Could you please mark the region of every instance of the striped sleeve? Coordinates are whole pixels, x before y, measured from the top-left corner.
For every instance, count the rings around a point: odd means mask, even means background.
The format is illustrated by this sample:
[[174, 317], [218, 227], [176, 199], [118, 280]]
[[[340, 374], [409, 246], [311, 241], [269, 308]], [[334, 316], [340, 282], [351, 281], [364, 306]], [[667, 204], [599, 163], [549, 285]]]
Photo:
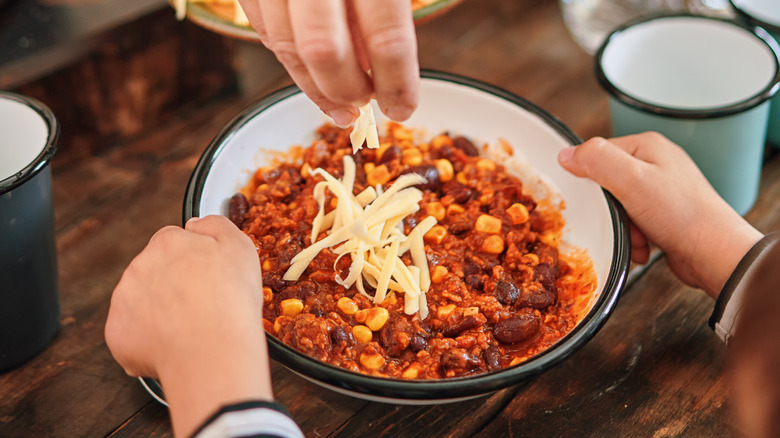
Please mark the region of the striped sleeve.
[[303, 434], [297, 425], [292, 419], [284, 406], [276, 402], [262, 401], [250, 401], [227, 406], [222, 408], [205, 422], [194, 434], [192, 438], [302, 438]]

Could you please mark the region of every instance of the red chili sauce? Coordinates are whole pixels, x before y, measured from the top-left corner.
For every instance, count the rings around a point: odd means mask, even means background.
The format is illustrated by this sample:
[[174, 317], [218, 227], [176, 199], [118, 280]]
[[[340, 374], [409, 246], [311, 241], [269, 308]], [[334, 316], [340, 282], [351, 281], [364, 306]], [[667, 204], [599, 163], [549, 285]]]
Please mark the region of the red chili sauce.
[[[323, 178], [309, 171], [319, 167], [339, 179], [343, 174], [342, 157], [352, 153], [348, 131], [328, 125], [319, 128], [317, 140], [307, 148], [297, 149], [296, 158], [257, 170], [248, 186], [231, 199], [229, 216], [255, 243], [262, 268], [264, 299], [263, 317], [267, 332], [291, 347], [324, 362], [356, 372], [383, 377], [410, 379], [436, 379], [485, 373], [516, 365], [544, 350], [571, 331], [589, 309], [596, 286], [596, 276], [589, 258], [583, 253], [573, 257], [562, 257], [557, 248], [564, 221], [556, 208], [543, 207], [524, 192], [522, 183], [497, 162], [480, 157], [480, 151], [469, 139], [440, 134], [427, 143], [414, 144], [412, 132], [398, 124], [390, 124], [378, 150], [363, 148], [353, 156], [357, 166], [354, 194], [379, 183], [385, 188], [403, 173], [415, 172], [427, 178], [419, 211], [403, 220], [406, 235], [425, 216], [434, 216], [439, 223], [424, 236], [432, 284], [426, 295], [430, 312], [426, 319], [404, 313], [403, 297], [392, 292], [378, 305], [353, 287], [346, 289], [335, 281], [337, 273], [346, 278], [350, 263], [348, 256], [338, 259], [328, 248], [320, 252], [296, 282], [282, 280], [292, 258], [309, 245], [313, 219], [318, 211], [312, 187]], [[332, 194], [326, 190], [326, 212], [335, 208]], [[401, 258], [408, 265], [412, 263], [408, 253]]]

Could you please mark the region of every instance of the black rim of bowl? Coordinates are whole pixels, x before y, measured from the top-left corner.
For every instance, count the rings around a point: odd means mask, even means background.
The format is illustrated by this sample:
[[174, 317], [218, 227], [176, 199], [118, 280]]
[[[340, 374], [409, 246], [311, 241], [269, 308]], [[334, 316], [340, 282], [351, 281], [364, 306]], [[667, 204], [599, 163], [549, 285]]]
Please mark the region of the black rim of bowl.
[[[696, 119], [708, 119], [728, 116], [748, 110], [761, 104], [774, 96], [780, 88], [780, 61], [777, 56], [780, 52], [780, 48], [772, 36], [764, 29], [760, 27], [747, 25], [737, 20], [683, 13], [675, 13], [673, 14], [662, 14], [644, 17], [628, 22], [611, 32], [601, 45], [594, 56], [594, 68], [597, 79], [604, 89], [614, 98], [624, 104], [644, 112], [673, 118]], [[691, 18], [716, 21], [733, 25], [755, 35], [775, 54], [774, 60], [775, 72], [773, 79], [758, 93], [734, 104], [714, 108], [692, 109], [681, 109], [647, 103], [617, 88], [606, 75], [601, 65], [601, 60], [610, 42], [623, 32], [632, 27], [661, 19], [673, 19], [675, 18]]]
[[[433, 380], [421, 380], [413, 381], [376, 377], [360, 374], [322, 362], [287, 346], [272, 336], [268, 336], [270, 356], [292, 370], [313, 379], [342, 389], [376, 397], [423, 401], [471, 397], [490, 393], [533, 377], [559, 363], [589, 341], [604, 324], [616, 305], [619, 295], [625, 284], [629, 263], [629, 245], [627, 217], [622, 207], [609, 192], [604, 191], [614, 230], [613, 256], [609, 273], [604, 282], [603, 292], [583, 320], [569, 333], [547, 350], [516, 366], [481, 375]], [[301, 92], [296, 86], [290, 86], [268, 96], [239, 114], [209, 145], [198, 162], [189, 181], [184, 202], [183, 221], [199, 216], [201, 193], [212, 164], [234, 132], [254, 117], [278, 103]], [[558, 119], [531, 103], [513, 94], [485, 83], [451, 74], [423, 69], [422, 78], [464, 85], [489, 93], [515, 104], [542, 119], [573, 146], [582, 141]]]
[[47, 126], [48, 134], [46, 144], [39, 154], [31, 162], [14, 174], [4, 179], [0, 180], [0, 195], [10, 191], [32, 178], [39, 172], [48, 165], [51, 159], [56, 151], [59, 137], [59, 124], [53, 112], [45, 105], [36, 99], [11, 92], [0, 91], [0, 100], [11, 100], [22, 104], [32, 109], [43, 119]]
[[729, 2], [738, 15], [740, 17], [752, 26], [756, 26], [764, 28], [769, 31], [775, 33], [780, 33], [780, 24], [773, 24], [763, 20], [755, 17], [745, 10], [740, 5], [741, 2], [733, 0], [729, 0]]

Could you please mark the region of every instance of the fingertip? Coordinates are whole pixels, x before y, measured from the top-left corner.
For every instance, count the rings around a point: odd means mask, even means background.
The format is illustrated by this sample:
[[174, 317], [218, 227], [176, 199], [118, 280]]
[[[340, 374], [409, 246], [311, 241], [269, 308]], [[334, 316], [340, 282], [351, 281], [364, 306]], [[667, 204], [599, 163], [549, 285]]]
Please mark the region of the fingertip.
[[353, 124], [358, 116], [356, 112], [349, 109], [343, 108], [338, 108], [340, 109], [331, 110], [328, 114], [336, 125], [341, 128], [345, 128]]
[[564, 164], [570, 162], [574, 155], [576, 147], [574, 146], [570, 146], [560, 151], [558, 155], [558, 159], [561, 164]]
[[414, 111], [414, 107], [410, 106], [400, 105], [391, 107], [384, 111], [387, 116], [394, 121], [399, 122], [405, 121], [410, 118]]

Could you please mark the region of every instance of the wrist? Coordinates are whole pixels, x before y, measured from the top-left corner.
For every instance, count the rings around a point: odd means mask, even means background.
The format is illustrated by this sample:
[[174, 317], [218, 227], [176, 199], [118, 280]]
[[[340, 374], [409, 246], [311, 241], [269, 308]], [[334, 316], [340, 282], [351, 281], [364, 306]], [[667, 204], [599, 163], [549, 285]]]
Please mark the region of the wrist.
[[713, 233], [708, 236], [709, 247], [704, 250], [701, 256], [704, 260], [701, 282], [705, 291], [713, 298], [717, 298], [732, 273], [745, 255], [764, 235], [740, 217], [734, 226], [721, 228], [719, 233]]
[[188, 436], [210, 415], [226, 405], [251, 400], [273, 400], [267, 349], [264, 332], [260, 323], [259, 330], [255, 327], [250, 327], [239, 336], [223, 336], [219, 338], [212, 337], [213, 343], [206, 338], [193, 336], [193, 342], [173, 347], [160, 367], [158, 374], [170, 408], [170, 413], [174, 431], [176, 436]]

